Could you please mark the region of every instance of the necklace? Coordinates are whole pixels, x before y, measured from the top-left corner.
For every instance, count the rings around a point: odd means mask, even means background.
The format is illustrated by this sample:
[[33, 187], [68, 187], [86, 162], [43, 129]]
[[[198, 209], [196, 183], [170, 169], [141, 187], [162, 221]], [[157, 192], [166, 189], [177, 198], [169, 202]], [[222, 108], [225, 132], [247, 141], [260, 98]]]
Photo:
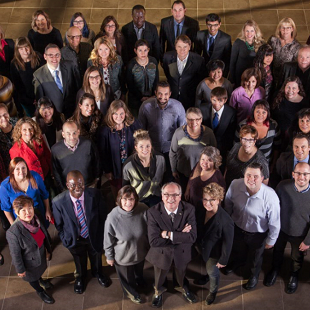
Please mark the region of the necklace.
[[52, 126], [53, 124], [53, 119], [50, 123], [46, 123], [47, 126]]

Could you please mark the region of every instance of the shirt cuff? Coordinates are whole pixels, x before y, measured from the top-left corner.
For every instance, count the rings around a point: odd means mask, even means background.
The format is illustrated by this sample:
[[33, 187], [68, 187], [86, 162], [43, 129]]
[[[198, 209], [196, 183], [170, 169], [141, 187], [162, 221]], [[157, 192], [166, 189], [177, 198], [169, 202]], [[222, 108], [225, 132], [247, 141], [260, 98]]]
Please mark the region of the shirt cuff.
[[173, 241], [173, 232], [171, 230], [170, 235], [170, 240]]

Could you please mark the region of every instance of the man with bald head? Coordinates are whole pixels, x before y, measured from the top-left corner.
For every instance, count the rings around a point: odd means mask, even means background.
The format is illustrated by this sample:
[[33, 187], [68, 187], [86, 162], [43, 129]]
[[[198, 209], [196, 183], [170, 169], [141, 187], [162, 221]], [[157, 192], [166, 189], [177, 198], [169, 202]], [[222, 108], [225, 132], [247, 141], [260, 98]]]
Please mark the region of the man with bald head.
[[61, 49], [62, 60], [71, 60], [74, 64], [79, 72], [80, 76], [80, 83], [82, 86], [83, 77], [85, 72], [87, 68], [87, 61], [90, 55], [92, 48], [90, 44], [85, 42], [81, 42], [82, 34], [79, 28], [73, 26], [68, 29], [66, 36], [68, 44]]
[[80, 137], [80, 131], [77, 125], [74, 121], [66, 121], [63, 126], [62, 131], [63, 140], [56, 143], [51, 149], [52, 157], [53, 173], [57, 184], [60, 191], [64, 191], [66, 188], [66, 178], [68, 173], [73, 170], [78, 169], [83, 175], [85, 182], [85, 186], [90, 187], [95, 187], [99, 178], [100, 172], [100, 162], [97, 148], [92, 141], [83, 137]]
[[100, 190], [92, 188], [85, 188], [84, 179], [80, 171], [74, 170], [68, 173], [66, 180], [66, 184], [67, 190], [54, 198], [52, 202], [56, 229], [58, 230], [59, 236], [63, 244], [71, 253], [74, 259], [76, 269], [75, 274], [74, 292], [78, 294], [82, 294], [86, 287], [87, 267], [87, 256], [90, 259], [92, 276], [97, 278], [100, 285], [107, 288], [110, 284], [110, 279], [102, 274], [102, 252], [103, 244], [104, 224], [106, 219], [107, 211], [105, 203], [101, 195]]
[[276, 188], [276, 192], [280, 200], [280, 207], [281, 211], [280, 215], [281, 223], [281, 229], [276, 244], [275, 242], [272, 264], [272, 269], [267, 275], [264, 282], [265, 286], [272, 286], [275, 282], [283, 261], [284, 251], [288, 241], [291, 245], [291, 259], [292, 261], [289, 281], [286, 287], [286, 293], [291, 294], [297, 290], [298, 284], [298, 278], [299, 272], [302, 266], [305, 251], [309, 249], [310, 243], [310, 188], [309, 184], [310, 176], [310, 167], [308, 163], [302, 162], [296, 163], [296, 165], [292, 174], [293, 179], [285, 180], [281, 181]]

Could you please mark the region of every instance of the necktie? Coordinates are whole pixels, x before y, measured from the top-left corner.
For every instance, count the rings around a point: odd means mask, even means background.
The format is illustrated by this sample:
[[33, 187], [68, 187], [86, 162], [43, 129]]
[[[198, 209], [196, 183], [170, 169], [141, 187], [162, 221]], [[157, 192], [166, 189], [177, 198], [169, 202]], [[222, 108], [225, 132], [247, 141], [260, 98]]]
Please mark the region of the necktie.
[[210, 56], [213, 52], [214, 44], [214, 37], [210, 37], [209, 40], [209, 52], [208, 50], [209, 54]]
[[62, 94], [63, 92], [63, 88], [58, 74], [58, 70], [53, 71], [55, 72], [55, 80], [56, 84]]
[[177, 24], [176, 39], [180, 34], [180, 24]]
[[218, 125], [219, 123], [219, 119], [218, 114], [219, 113], [215, 112], [212, 124], [214, 130]]
[[174, 223], [175, 215], [175, 213], [170, 213], [170, 217], [173, 224]]
[[80, 224], [80, 233], [81, 237], [86, 238], [89, 236], [88, 232], [88, 228], [87, 228], [85, 216], [82, 208], [81, 201], [77, 200], [76, 202], [77, 208], [77, 212], [78, 220]]

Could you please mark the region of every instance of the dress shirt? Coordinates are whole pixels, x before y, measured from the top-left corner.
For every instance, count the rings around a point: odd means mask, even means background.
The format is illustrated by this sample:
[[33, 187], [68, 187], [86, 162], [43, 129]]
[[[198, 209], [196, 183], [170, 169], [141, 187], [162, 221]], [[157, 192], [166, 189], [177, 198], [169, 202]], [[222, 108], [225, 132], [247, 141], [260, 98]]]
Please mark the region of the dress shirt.
[[244, 183], [244, 179], [236, 179], [231, 184], [227, 192], [225, 199], [225, 209], [231, 216], [236, 225], [243, 230], [252, 233], [257, 233], [255, 232], [263, 233], [268, 231], [268, 234], [266, 242], [269, 245], [274, 245], [277, 239], [280, 229], [280, 209], [279, 198], [273, 189], [262, 183], [260, 190], [254, 195], [250, 196]]
[[138, 40], [143, 39], [143, 33], [145, 29], [145, 22], [141, 28], [138, 28], [134, 23], [134, 29], [136, 33], [137, 39]]
[[224, 104], [221, 109], [219, 111], [216, 111], [213, 107], [212, 110], [212, 121], [214, 118], [214, 116], [216, 112], [218, 113], [218, 119], [220, 123], [221, 116], [224, 110]]
[[58, 76], [61, 82], [62, 86], [63, 86], [62, 76], [60, 68], [60, 65], [57, 65], [59, 66], [55, 69], [51, 68], [48, 64], [47, 62], [47, 66], [54, 80], [56, 81], [56, 76], [55, 71], [58, 70]]
[[74, 152], [77, 148], [79, 144], [80, 140], [78, 138], [78, 141], [74, 147], [72, 147], [68, 144], [67, 144], [65, 139], [63, 140], [65, 145], [70, 151]]
[[[173, 213], [176, 215], [178, 210], [178, 208], [174, 211], [172, 212], [170, 211], [164, 206], [165, 209], [169, 217], [170, 217], [170, 214]], [[170, 235], [170, 240], [173, 241], [173, 233], [171, 230]]]
[[72, 202], [73, 202], [73, 206], [75, 214], [77, 218], [78, 221], [78, 214], [76, 202], [78, 199], [81, 203], [81, 205], [85, 218], [86, 221], [85, 203], [84, 205], [84, 191], [81, 197], [77, 199], [72, 196], [70, 195], [72, 194], [69, 194]]
[[185, 17], [180, 23], [176, 23], [178, 22], [174, 19], [174, 30], [175, 38], [177, 38], [177, 25], [179, 25], [179, 33], [181, 36], [183, 25], [184, 27], [184, 23]]
[[138, 118], [143, 128], [149, 131], [153, 146], [156, 151], [163, 153], [169, 152], [173, 135], [176, 129], [182, 126], [186, 123], [185, 110], [182, 104], [178, 101], [174, 99], [170, 98], [166, 107], [162, 110], [158, 105], [156, 98], [151, 98], [142, 103], [140, 109]]
[[301, 162], [308, 163], [309, 161], [309, 155], [303, 160], [300, 161], [298, 160], [297, 159], [295, 156], [294, 154], [294, 162], [293, 171], [297, 163]]
[[209, 35], [211, 34], [208, 34], [207, 39], [207, 50], [209, 53], [209, 41], [211, 37], [215, 38], [214, 39], [214, 41], [213, 45], [214, 47], [216, 36], [217, 38], [218, 32], [213, 36]]
[[310, 185], [308, 185], [308, 187], [306, 189], [299, 191], [294, 183], [294, 190], [295, 188], [296, 192], [301, 193], [305, 193], [309, 191], [310, 187]]
[[180, 60], [178, 56], [177, 59], [177, 66], [179, 74], [182, 75], [182, 74], [187, 62], [189, 54], [188, 54], [184, 60]]

